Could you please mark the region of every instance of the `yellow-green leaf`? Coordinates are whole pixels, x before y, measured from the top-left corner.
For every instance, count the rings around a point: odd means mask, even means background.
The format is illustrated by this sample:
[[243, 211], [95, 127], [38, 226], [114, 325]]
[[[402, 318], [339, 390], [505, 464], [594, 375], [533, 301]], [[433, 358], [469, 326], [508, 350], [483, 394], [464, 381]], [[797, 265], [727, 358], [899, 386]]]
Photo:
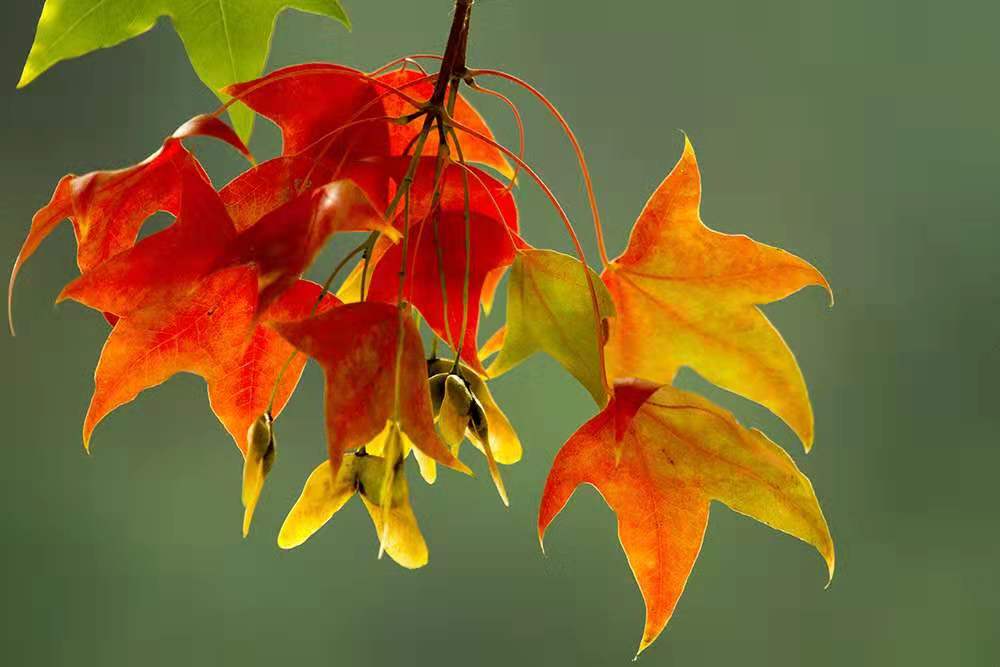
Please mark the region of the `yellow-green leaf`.
[[[349, 20], [338, 0], [46, 0], [38, 26], [36, 36], [17, 87], [25, 86], [58, 62], [83, 55], [100, 48], [111, 47], [150, 30], [161, 16], [168, 16], [182, 40], [192, 65], [204, 83], [225, 101], [219, 90], [226, 86], [260, 76], [264, 68], [277, 15], [287, 8], [328, 16], [349, 27]], [[242, 138], [247, 139], [252, 131], [253, 113], [243, 105], [237, 103], [230, 110], [235, 128]]]
[[[508, 290], [506, 335], [500, 352], [487, 371], [494, 377], [506, 372], [537, 351], [544, 351], [555, 359], [589, 391], [598, 405], [603, 406], [608, 398], [602, 372], [601, 349], [605, 341], [598, 342], [590, 290], [582, 266], [577, 259], [555, 251], [532, 249], [519, 254], [512, 268]], [[614, 305], [610, 295], [598, 276], [588, 268], [597, 297], [603, 333], [605, 320], [614, 316]]]

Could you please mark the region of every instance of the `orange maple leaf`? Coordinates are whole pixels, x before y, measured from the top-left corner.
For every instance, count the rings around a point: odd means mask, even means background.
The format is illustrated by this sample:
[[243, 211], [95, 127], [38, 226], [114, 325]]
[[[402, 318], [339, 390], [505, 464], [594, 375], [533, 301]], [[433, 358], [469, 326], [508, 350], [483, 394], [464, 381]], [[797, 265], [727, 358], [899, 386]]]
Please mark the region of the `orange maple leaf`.
[[[251, 267], [236, 267], [216, 272], [180, 293], [163, 292], [141, 308], [122, 317], [111, 332], [104, 347], [95, 374], [95, 391], [85, 420], [83, 432], [84, 445], [88, 448], [94, 427], [114, 409], [135, 399], [142, 390], [158, 385], [180, 372], [191, 372], [206, 379], [210, 405], [243, 454], [247, 448], [247, 433], [251, 424], [270, 407], [272, 415], [278, 415], [295, 389], [306, 361], [302, 355], [292, 359], [282, 374], [282, 368], [295, 349], [268, 326], [273, 323], [306, 318], [316, 306], [320, 292], [318, 285], [301, 281], [283, 294], [262, 316], [256, 325], [257, 276]], [[320, 306], [323, 311], [335, 305], [331, 296]]]
[[700, 219], [701, 179], [693, 148], [686, 138], [684, 151], [676, 166], [654, 193], [635, 224], [626, 251], [609, 265], [602, 276], [616, 304], [617, 316], [611, 320], [611, 336], [605, 352], [611, 378], [637, 377], [664, 384], [671, 383], [679, 367], [688, 365], [711, 382], [760, 403], [782, 418], [800, 437], [808, 451], [813, 441], [813, 415], [802, 373], [790, 349], [757, 306], [781, 299], [811, 284], [830, 289], [824, 277], [808, 263], [788, 252], [753, 241], [746, 236], [718, 233], [706, 227]]
[[85, 272], [63, 289], [57, 300], [73, 299], [90, 307], [121, 317], [142, 308], [147, 302], [171, 291], [173, 298], [180, 298], [182, 292], [190, 293], [199, 280], [210, 272], [227, 246], [236, 235], [236, 231], [217, 193], [206, 179], [193, 169], [185, 169], [181, 171], [180, 208], [176, 221], [167, 228], [141, 240], [133, 246]]
[[191, 119], [176, 130], [153, 155], [136, 165], [115, 171], [96, 171], [82, 176], [68, 175], [60, 180], [50, 201], [33, 216], [30, 230], [14, 263], [8, 287], [8, 319], [13, 333], [12, 301], [14, 285], [21, 268], [62, 220], [70, 219], [77, 242], [77, 263], [81, 272], [89, 271], [108, 259], [132, 246], [144, 222], [154, 213], [161, 210], [178, 215], [184, 174], [197, 173], [207, 180], [207, 176], [191, 153], [182, 144], [183, 139], [199, 136], [211, 136], [228, 143], [248, 157], [250, 152], [229, 126], [212, 116], [201, 115]]
[[542, 497], [538, 520], [539, 540], [580, 484], [593, 484], [618, 517], [618, 535], [646, 603], [646, 620], [639, 653], [656, 639], [671, 616], [702, 545], [711, 501], [720, 501], [739, 512], [812, 544], [825, 559], [832, 579], [834, 568], [834, 549], [832, 539], [810, 482], [783, 450], [758, 431], [745, 429], [728, 413], [695, 394], [638, 380], [616, 382], [614, 396], [606, 408], [572, 435], [554, 460]]

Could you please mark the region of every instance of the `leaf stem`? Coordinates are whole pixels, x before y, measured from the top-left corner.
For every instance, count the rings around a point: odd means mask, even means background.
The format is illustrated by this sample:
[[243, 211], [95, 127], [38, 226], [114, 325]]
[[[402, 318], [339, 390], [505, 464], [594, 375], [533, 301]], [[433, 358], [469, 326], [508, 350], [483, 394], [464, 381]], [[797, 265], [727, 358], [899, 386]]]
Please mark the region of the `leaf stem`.
[[464, 78], [466, 69], [465, 64], [470, 18], [474, 0], [456, 0], [453, 19], [446, 48], [443, 56], [438, 79], [433, 93], [429, 101], [430, 106], [439, 106], [444, 102], [447, 90], [453, 78]]
[[[505, 103], [510, 109], [514, 117], [518, 131], [519, 139], [519, 147], [518, 154], [523, 161], [525, 154], [525, 128], [521, 114], [518, 108], [510, 98], [498, 91], [480, 86], [478, 83], [471, 79], [466, 81], [470, 88], [480, 93], [494, 97]], [[517, 177], [520, 167], [516, 164], [507, 189], [511, 191], [516, 183]]]
[[466, 76], [467, 80], [480, 76], [491, 76], [504, 79], [524, 89], [536, 98], [550, 113], [560, 125], [570, 142], [576, 155], [585, 184], [586, 192], [594, 223], [596, 239], [603, 267], [607, 267], [610, 262], [607, 253], [598, 207], [590, 173], [582, 148], [571, 127], [555, 105], [536, 88], [529, 83], [518, 77], [500, 70], [484, 69], [470, 70]]

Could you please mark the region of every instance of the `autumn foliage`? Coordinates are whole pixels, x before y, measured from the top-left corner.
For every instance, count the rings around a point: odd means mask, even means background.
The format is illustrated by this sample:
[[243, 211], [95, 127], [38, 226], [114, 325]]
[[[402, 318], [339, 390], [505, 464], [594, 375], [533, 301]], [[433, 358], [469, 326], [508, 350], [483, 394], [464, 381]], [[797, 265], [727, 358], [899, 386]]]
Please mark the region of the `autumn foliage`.
[[[561, 115], [533, 87], [508, 74], [464, 66], [465, 24], [460, 41], [450, 40], [437, 73], [428, 73], [413, 58], [399, 59], [371, 73], [323, 62], [290, 67], [227, 88], [222, 95], [272, 121], [282, 130], [283, 152], [218, 187], [185, 143], [193, 136], [213, 137], [250, 157], [242, 139], [219, 118], [226, 107], [183, 124], [151, 157], [131, 167], [62, 178], [49, 203], [36, 213], [10, 279], [11, 299], [17, 274], [56, 226], [68, 219], [76, 235], [79, 275], [57, 298], [81, 303], [107, 318], [111, 328], [96, 368], [94, 393], [83, 426], [83, 444], [89, 448], [97, 425], [118, 407], [182, 371], [204, 377], [212, 409], [243, 455], [244, 535], [275, 459], [275, 429], [309, 358], [325, 372], [326, 455], [306, 482], [277, 539], [282, 548], [298, 547], [357, 494], [371, 515], [380, 548], [405, 568], [424, 566], [429, 554], [408, 497], [413, 467], [432, 484], [441, 466], [468, 474], [466, 439], [483, 455], [500, 498], [508, 503], [500, 466], [518, 462], [522, 443], [488, 389], [488, 382], [539, 351], [555, 358], [594, 398], [598, 411], [558, 451], [542, 496], [537, 528], [540, 539], [580, 484], [595, 486], [617, 516], [619, 537], [647, 605], [640, 651], [657, 638], [675, 608], [701, 546], [713, 500], [815, 546], [833, 575], [834, 546], [812, 486], [781, 447], [706, 399], [671, 386], [680, 367], [691, 367], [709, 381], [769, 408], [792, 428], [808, 451], [814, 440], [813, 415], [802, 374], [789, 348], [758, 307], [812, 285], [830, 288], [815, 267], [783, 250], [707, 228], [699, 216], [703, 185], [694, 149], [686, 138], [679, 160], [639, 214], [624, 254], [613, 260], [606, 256], [596, 202], [593, 217], [600, 246], [601, 272], [589, 268], [569, 217], [518, 148], [502, 146], [460, 89], [510, 100], [483, 84], [495, 78], [527, 91], [555, 114], [576, 148], [592, 204], [595, 200], [582, 151]], [[523, 239], [514, 193], [533, 182], [543, 189], [568, 232], [574, 255], [532, 246]], [[353, 233], [360, 243], [335, 266], [322, 286], [302, 278], [331, 238]], [[480, 309], [488, 309], [506, 279], [506, 325], [488, 335], [480, 330]], [[144, 221], [159, 210], [175, 216], [171, 226], [138, 240]]]

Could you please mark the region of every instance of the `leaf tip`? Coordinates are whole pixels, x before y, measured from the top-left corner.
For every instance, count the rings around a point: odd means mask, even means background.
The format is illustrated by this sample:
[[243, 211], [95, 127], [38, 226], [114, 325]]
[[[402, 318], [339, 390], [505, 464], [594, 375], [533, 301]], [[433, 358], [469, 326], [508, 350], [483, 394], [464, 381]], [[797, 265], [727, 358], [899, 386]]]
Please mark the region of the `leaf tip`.
[[816, 272], [819, 278], [819, 285], [825, 289], [829, 298], [828, 307], [833, 308], [835, 304], [835, 297], [831, 285], [824, 275], [817, 269]]
[[824, 289], [827, 293], [829, 300], [828, 307], [831, 308], [835, 306], [835, 297], [830, 283], [819, 269], [809, 264], [809, 268], [814, 272], [815, 276], [814, 284]]
[[684, 142], [684, 146], [682, 152], [682, 156], [686, 157], [690, 156], [691, 158], [695, 158], [695, 151], [692, 143], [689, 136], [685, 130], [681, 128], [677, 128], [677, 131], [682, 135]]
[[[93, 431], [97, 421], [92, 421], [91, 413], [91, 409], [89, 409], [82, 428], [82, 443], [85, 453], [89, 455], [91, 453], [90, 444]], [[91, 404], [93, 406], [93, 398]]]
[[37, 77], [39, 73], [35, 72], [30, 66], [30, 60], [24, 67], [16, 85], [16, 90], [21, 90], [31, 83]]
[[453, 457], [453, 461], [448, 465], [452, 468], [457, 471], [465, 474], [473, 478], [476, 478], [476, 475], [472, 469], [467, 465], [459, 459], [457, 457]]
[[828, 569], [828, 580], [823, 590], [828, 590], [832, 584], [834, 577], [836, 566], [835, 553], [831, 542], [829, 553], [824, 553], [823, 556], [826, 562]]
[[806, 395], [804, 406], [805, 413], [798, 415], [798, 417], [787, 422], [793, 432], [799, 439], [803, 447], [804, 453], [809, 454], [813, 447], [815, 439], [815, 421], [808, 395]]
[[255, 508], [256, 504], [256, 499], [252, 499], [254, 500], [245, 506], [242, 524], [242, 536], [245, 540], [249, 534]]
[[8, 327], [9, 333], [11, 337], [16, 337], [16, 332], [13, 318], [12, 307], [12, 302], [9, 297], [8, 301], [7, 312], [8, 323]]
[[290, 550], [296, 548], [306, 541], [311, 534], [307, 532], [304, 534], [297, 526], [293, 518], [295, 515], [295, 507], [285, 519], [279, 531], [277, 542], [278, 547], [283, 550]]
[[16, 335], [13, 314], [13, 299], [14, 287], [21, 267], [23, 262], [22, 256], [23, 250], [15, 260], [8, 283], [7, 298], [7, 315], [9, 332], [12, 337]]
[[76, 281], [73, 282], [63, 288], [56, 297], [53, 305], [59, 305], [63, 302], [67, 300], [72, 298], [71, 293], [72, 295], [71, 288]]

